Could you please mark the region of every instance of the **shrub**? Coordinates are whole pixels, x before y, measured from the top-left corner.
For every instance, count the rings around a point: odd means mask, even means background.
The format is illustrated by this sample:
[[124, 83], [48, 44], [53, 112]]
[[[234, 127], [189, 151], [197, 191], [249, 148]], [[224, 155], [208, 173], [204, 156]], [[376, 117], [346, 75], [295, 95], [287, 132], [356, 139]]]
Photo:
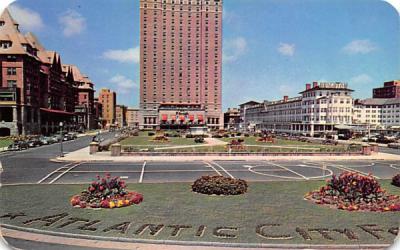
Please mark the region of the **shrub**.
[[186, 138], [194, 138], [194, 135], [192, 134], [188, 134], [187, 133]]
[[244, 134], [245, 137], [250, 137], [250, 134], [246, 134], [248, 133]]
[[392, 179], [392, 180], [391, 184], [395, 186], [400, 187], [400, 174], [395, 175]]
[[200, 137], [196, 137], [194, 140], [195, 143], [204, 143], [204, 138], [199, 136]]
[[148, 136], [154, 136], [155, 134], [155, 132], [151, 132], [153, 131], [149, 132], [148, 131]]
[[242, 194], [246, 192], [248, 187], [246, 180], [237, 179], [221, 176], [203, 176], [196, 180], [192, 185], [192, 189], [194, 192], [211, 195], [213, 194], [220, 195], [237, 195]]

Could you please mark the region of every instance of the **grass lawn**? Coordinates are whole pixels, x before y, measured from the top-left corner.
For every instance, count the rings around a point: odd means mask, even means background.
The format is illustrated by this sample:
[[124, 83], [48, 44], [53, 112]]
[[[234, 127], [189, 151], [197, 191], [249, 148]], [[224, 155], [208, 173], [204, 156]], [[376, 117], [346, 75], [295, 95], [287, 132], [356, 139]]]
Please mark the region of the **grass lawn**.
[[0, 138], [0, 148], [7, 147], [14, 142], [13, 141], [12, 139], [8, 139]]
[[[1, 223], [33, 228], [70, 233], [145, 239], [203, 241], [238, 243], [314, 244], [391, 244], [395, 238], [394, 231], [399, 224], [399, 212], [378, 213], [374, 212], [349, 212], [316, 205], [302, 198], [305, 193], [319, 188], [324, 182], [318, 181], [284, 182], [250, 183], [248, 193], [240, 196], [209, 196], [191, 192], [190, 185], [181, 183], [159, 184], [129, 184], [127, 189], [141, 192], [144, 196], [144, 202], [138, 205], [122, 208], [97, 210], [73, 208], [69, 203], [69, 198], [86, 187], [81, 185], [45, 185], [3, 186], [0, 190], [0, 209]], [[381, 181], [382, 186], [391, 193], [400, 195], [400, 189], [390, 185], [388, 181]], [[51, 217], [23, 224], [30, 219], [65, 213], [57, 219]], [[149, 230], [141, 232], [145, 224], [157, 224], [150, 227], [159, 232], [151, 236]], [[352, 231], [356, 238], [351, 240], [341, 231], [346, 229]], [[3, 216], [8, 213], [24, 213], [26, 216], [18, 216], [12, 219]], [[172, 236], [177, 224], [186, 227], [180, 230], [178, 235]], [[70, 224], [65, 224], [72, 218], [81, 218], [83, 221]], [[265, 224], [262, 235], [257, 234], [256, 227]], [[305, 232], [311, 239], [306, 241], [299, 232]], [[84, 221], [90, 224], [93, 231], [83, 227]], [[324, 238], [318, 230], [328, 233], [328, 238]], [[196, 236], [200, 229], [204, 230], [204, 234]], [[121, 226], [123, 222], [130, 227]], [[280, 239], [275, 238], [280, 235]]]
[[148, 132], [142, 131], [141, 131], [138, 136], [130, 137], [125, 139], [120, 142], [122, 146], [136, 146], [145, 148], [146, 147], [153, 147], [151, 146], [158, 147], [180, 146], [183, 145], [195, 145], [194, 139], [192, 138], [170, 137], [168, 142], [163, 142], [153, 141], [154, 136], [148, 136]]

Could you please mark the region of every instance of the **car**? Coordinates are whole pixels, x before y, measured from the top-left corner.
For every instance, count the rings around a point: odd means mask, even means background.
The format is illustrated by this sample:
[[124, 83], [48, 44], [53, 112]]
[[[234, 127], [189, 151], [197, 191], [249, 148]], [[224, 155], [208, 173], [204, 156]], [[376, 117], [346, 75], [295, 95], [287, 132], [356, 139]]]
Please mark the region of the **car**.
[[48, 145], [52, 143], [49, 141], [51, 141], [49, 137], [47, 137], [43, 136], [39, 138], [40, 141], [42, 145]]
[[62, 138], [61, 135], [53, 135], [50, 139], [50, 140], [52, 143], [56, 143], [62, 140], [60, 139]]
[[11, 144], [10, 144], [7, 149], [9, 150], [7, 151], [17, 151], [21, 150], [20, 144], [15, 142]]
[[34, 147], [41, 146], [41, 143], [39, 139], [33, 138], [35, 139], [32, 139], [28, 141], [27, 140], [28, 147], [32, 148]]
[[71, 132], [67, 133], [67, 134], [71, 140], [77, 139], [77, 133]]

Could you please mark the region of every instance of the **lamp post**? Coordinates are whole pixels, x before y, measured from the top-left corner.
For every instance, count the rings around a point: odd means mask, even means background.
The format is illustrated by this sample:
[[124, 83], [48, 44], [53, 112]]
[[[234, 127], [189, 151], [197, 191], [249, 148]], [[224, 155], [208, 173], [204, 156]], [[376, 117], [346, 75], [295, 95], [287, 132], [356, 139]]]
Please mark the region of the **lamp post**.
[[63, 129], [63, 122], [61, 122], [59, 123], [60, 129], [60, 140], [61, 138], [60, 143], [60, 157], [64, 157], [63, 150], [63, 133], [62, 135]]

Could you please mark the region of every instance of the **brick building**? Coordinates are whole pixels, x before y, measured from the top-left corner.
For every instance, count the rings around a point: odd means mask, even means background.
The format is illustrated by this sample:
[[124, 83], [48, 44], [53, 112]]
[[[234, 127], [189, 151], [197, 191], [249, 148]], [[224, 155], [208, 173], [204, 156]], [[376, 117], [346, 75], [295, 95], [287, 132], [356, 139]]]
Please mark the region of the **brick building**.
[[94, 104], [94, 85], [87, 75], [82, 74], [77, 66], [73, 65], [63, 65], [63, 70], [67, 75], [71, 77], [70, 81], [74, 82], [76, 90], [75, 97], [76, 102], [74, 111], [76, 115], [76, 124], [79, 130], [93, 129], [98, 127], [95, 121]]
[[373, 91], [373, 98], [400, 98], [400, 80], [394, 80], [392, 81], [384, 82], [384, 86], [379, 88], [374, 88]]
[[114, 126], [116, 121], [116, 93], [110, 90], [111, 89], [102, 88], [100, 91], [98, 98], [99, 103], [101, 103], [102, 107], [102, 123], [103, 121], [102, 127], [107, 127]]
[[135, 128], [139, 126], [139, 109], [135, 108], [127, 108], [126, 112], [127, 126], [133, 128]]
[[213, 129], [223, 128], [223, 120], [221, 100], [222, 76], [222, 0], [140, 0], [140, 24], [141, 28], [140, 41], [140, 128], [182, 128], [194, 125], [206, 125]]
[[95, 122], [97, 128], [102, 128], [103, 126], [103, 117], [102, 119], [103, 114], [103, 110], [102, 103], [99, 102], [98, 98], [94, 98], [94, 105], [93, 114]]
[[115, 122], [118, 128], [121, 128], [127, 126], [127, 116], [126, 118], [127, 107], [123, 105], [116, 105], [116, 122]]
[[59, 123], [63, 122], [65, 130], [77, 130], [75, 112], [75, 108], [79, 103], [79, 97], [78, 86], [73, 75], [73, 70], [63, 67], [61, 57], [57, 52], [46, 50], [32, 33], [28, 33], [25, 35], [20, 32], [18, 23], [14, 20], [6, 8], [0, 17], [0, 63], [1, 67], [0, 82], [0, 136], [15, 135], [20, 134], [24, 135], [29, 134], [49, 134], [59, 132]]

